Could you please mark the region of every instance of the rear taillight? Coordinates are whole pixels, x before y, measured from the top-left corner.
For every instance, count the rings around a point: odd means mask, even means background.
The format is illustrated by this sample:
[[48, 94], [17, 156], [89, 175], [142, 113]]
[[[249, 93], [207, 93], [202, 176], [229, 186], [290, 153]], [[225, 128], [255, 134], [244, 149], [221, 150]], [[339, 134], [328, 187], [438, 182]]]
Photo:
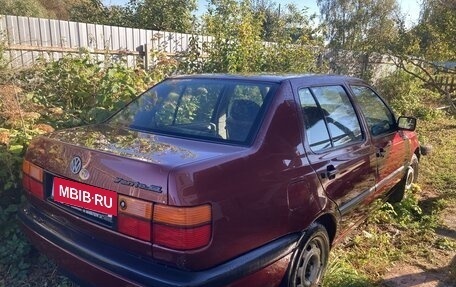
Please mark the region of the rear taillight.
[[174, 207], [162, 205], [156, 205], [154, 209], [153, 220], [153, 242], [158, 245], [174, 249], [183, 250], [197, 249], [209, 244], [211, 236], [211, 205], [204, 205], [193, 207]]
[[37, 166], [26, 160], [24, 160], [22, 165], [23, 177], [22, 181], [24, 189], [33, 195], [41, 199], [45, 198], [44, 197], [43, 176], [43, 169]]
[[211, 235], [211, 228], [210, 224], [202, 226], [196, 227], [189, 227], [167, 226], [159, 224], [154, 224], [153, 230], [154, 232], [154, 243], [173, 249], [180, 250], [187, 250], [200, 248], [207, 245], [209, 243]]
[[211, 205], [204, 205], [193, 207], [174, 207], [156, 204], [127, 196], [119, 195], [118, 213], [117, 222], [118, 231], [135, 238], [151, 242], [161, 246], [178, 250], [188, 250], [200, 248], [209, 244], [211, 237]]

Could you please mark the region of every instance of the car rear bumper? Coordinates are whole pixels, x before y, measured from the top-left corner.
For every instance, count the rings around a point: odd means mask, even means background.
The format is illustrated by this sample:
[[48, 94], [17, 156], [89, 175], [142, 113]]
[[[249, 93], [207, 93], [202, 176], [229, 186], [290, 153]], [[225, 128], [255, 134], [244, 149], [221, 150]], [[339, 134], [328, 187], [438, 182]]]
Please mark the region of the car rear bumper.
[[[54, 259], [61, 268], [72, 276], [79, 279], [84, 285], [105, 286], [226, 286], [253, 276], [264, 277], [252, 282], [259, 282], [265, 280], [271, 284], [271, 279], [264, 276], [275, 276], [275, 279], [283, 277], [289, 256], [296, 247], [299, 234], [288, 235], [256, 249], [232, 260], [207, 270], [193, 272], [179, 269], [160, 264], [148, 258], [142, 258], [101, 242], [87, 235], [68, 228], [64, 223], [41, 211], [30, 204], [26, 204], [19, 212], [19, 216], [22, 226], [28, 237], [36, 247]], [[267, 268], [269, 272], [261, 272]], [[273, 269], [275, 274], [270, 273]]]

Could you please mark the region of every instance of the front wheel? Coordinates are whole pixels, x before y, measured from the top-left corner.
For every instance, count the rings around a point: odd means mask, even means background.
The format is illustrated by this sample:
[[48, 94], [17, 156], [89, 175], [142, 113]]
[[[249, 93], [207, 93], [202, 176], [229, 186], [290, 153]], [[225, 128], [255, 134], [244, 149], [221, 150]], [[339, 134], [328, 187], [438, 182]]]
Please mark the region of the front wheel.
[[394, 187], [393, 188], [389, 197], [388, 200], [389, 203], [396, 203], [400, 202], [404, 198], [406, 190], [411, 188], [414, 182], [415, 184], [416, 182], [418, 177], [419, 167], [419, 162], [418, 158], [416, 154], [413, 154], [410, 165], [408, 168], [406, 173], [403, 179]]
[[405, 182], [405, 189], [409, 189], [411, 188], [413, 183], [416, 183], [418, 176], [418, 170], [419, 172], [418, 165], [419, 164], [418, 157], [414, 153], [412, 157], [411, 163], [407, 171]]
[[326, 229], [320, 224], [314, 223], [305, 232], [300, 241], [300, 247], [295, 252], [292, 258], [292, 260], [288, 274], [288, 287], [315, 287], [321, 285], [322, 279], [327, 266], [330, 247], [329, 238]]

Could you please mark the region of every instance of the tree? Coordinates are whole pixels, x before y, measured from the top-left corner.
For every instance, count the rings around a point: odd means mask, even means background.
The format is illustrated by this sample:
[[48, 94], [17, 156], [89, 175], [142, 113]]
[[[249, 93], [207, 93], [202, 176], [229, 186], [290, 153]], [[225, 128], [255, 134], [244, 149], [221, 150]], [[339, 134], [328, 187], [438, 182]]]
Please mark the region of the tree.
[[450, 63], [456, 61], [456, 48], [454, 44], [456, 40], [456, 2], [453, 0], [425, 0], [422, 6], [420, 18], [418, 24], [410, 29], [407, 29], [403, 22], [399, 26], [399, 32], [396, 40], [390, 43], [388, 53], [393, 56], [391, 58], [399, 69], [422, 81], [424, 86], [441, 94], [448, 106], [456, 113], [456, 106], [454, 100], [454, 91], [442, 82], [456, 78], [456, 67]]
[[192, 13], [196, 8], [196, 0], [130, 0], [128, 4], [129, 10], [131, 13], [131, 18], [130, 22], [137, 28], [158, 30], [163, 31], [184, 32], [188, 32], [192, 30], [192, 22], [193, 20]]
[[48, 17], [48, 13], [38, 0], [0, 0], [0, 14], [11, 15], [25, 16], [34, 17]]
[[251, 8], [255, 16], [255, 17], [259, 17], [263, 19], [262, 28], [263, 32], [261, 36], [263, 40], [273, 42], [275, 37], [280, 33], [278, 28], [280, 19], [280, 14], [279, 9], [276, 3], [272, 1], [268, 0], [251, 0]]
[[300, 16], [297, 21], [287, 21], [285, 17], [280, 19], [275, 27], [277, 31], [272, 42], [262, 42], [262, 35], [265, 35], [264, 28], [264, 14], [248, 0], [239, 1], [233, 0], [210, 0], [207, 13], [203, 17], [203, 25], [199, 33], [212, 36], [211, 40], [202, 47], [198, 42], [198, 37], [192, 37], [190, 41], [190, 49], [181, 55], [181, 63], [180, 68], [187, 73], [200, 72], [239, 73], [262, 72], [307, 73], [322, 71], [317, 65], [317, 59], [322, 47], [323, 42], [312, 34], [312, 30], [307, 22], [308, 18], [304, 13], [296, 11]]
[[[34, 17], [53, 18], [63, 20], [69, 20], [70, 18], [71, 11], [74, 7], [83, 6], [85, 11], [85, 16], [90, 16], [86, 7], [91, 4], [92, 0], [0, 0], [0, 14], [24, 16]], [[96, 1], [101, 2], [97, 0], [93, 0]]]
[[108, 25], [117, 26], [124, 26], [135, 27], [134, 23], [131, 22], [131, 15], [132, 13], [129, 7], [115, 5], [111, 6], [106, 6], [99, 0], [82, 0], [81, 2], [73, 6], [70, 11], [70, 20], [74, 21]]
[[330, 63], [333, 72], [345, 74], [353, 74], [369, 80], [372, 76], [372, 66], [369, 62], [382, 60], [382, 53], [386, 50], [389, 43], [394, 39], [397, 34], [396, 20], [399, 14], [399, 7], [396, 0], [318, 0], [325, 37], [328, 42], [328, 47], [331, 48]]
[[85, 0], [39, 0], [39, 1], [44, 8], [45, 8], [49, 15], [53, 18], [64, 20], [68, 20], [69, 18], [69, 13], [71, 9], [74, 5], [76, 5]]
[[399, 7], [396, 0], [318, 0], [318, 2], [324, 27], [326, 27], [325, 34], [326, 38], [329, 42], [329, 47], [336, 49], [342, 49], [352, 51], [382, 51], [385, 43], [388, 43], [396, 33], [396, 19], [399, 14]]
[[262, 19], [255, 16], [251, 9], [250, 2], [246, 0], [239, 2], [235, 0], [209, 0], [208, 12], [203, 16], [203, 28], [204, 32], [212, 36], [213, 40], [205, 47], [208, 56], [204, 70], [214, 72], [226, 72], [230, 73], [259, 71], [261, 56], [261, 52], [263, 48], [261, 41], [261, 31]]
[[292, 41], [295, 41], [303, 35], [314, 35], [315, 33], [311, 27], [311, 22], [315, 15], [309, 17], [307, 14], [307, 9], [299, 10], [295, 4], [280, 5], [273, 1], [267, 0], [251, 0], [251, 7], [256, 17], [263, 19], [262, 30], [263, 30], [262, 37], [263, 40], [271, 42], [276, 42], [279, 37], [291, 37]]
[[452, 0], [425, 0], [422, 5], [421, 16], [418, 24], [414, 31], [419, 39], [419, 52], [429, 60], [436, 61], [456, 61], [456, 49], [455, 45], [456, 41], [456, 1]]

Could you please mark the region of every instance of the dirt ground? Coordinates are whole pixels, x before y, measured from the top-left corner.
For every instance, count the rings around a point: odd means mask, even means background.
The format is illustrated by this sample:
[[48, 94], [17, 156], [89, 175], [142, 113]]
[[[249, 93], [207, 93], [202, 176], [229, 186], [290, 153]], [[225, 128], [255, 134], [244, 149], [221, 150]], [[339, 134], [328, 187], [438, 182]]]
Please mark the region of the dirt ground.
[[[423, 259], [417, 260], [416, 264], [405, 264], [394, 266], [385, 277], [383, 282], [383, 286], [388, 287], [456, 287], [456, 250], [446, 250], [438, 249], [434, 247], [429, 247], [432, 254], [432, 260], [426, 263]], [[442, 220], [442, 225], [435, 231], [441, 240], [446, 240], [452, 244], [456, 244], [456, 206], [451, 206], [444, 211], [441, 216]]]

